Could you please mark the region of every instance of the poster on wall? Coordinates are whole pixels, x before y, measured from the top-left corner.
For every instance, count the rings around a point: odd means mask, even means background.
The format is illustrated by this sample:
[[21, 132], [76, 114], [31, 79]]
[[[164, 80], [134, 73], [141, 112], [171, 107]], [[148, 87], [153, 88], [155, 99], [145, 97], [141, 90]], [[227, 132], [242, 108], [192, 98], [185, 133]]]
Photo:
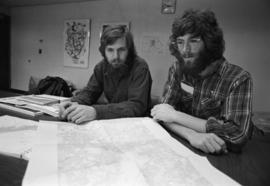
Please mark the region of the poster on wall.
[[64, 66], [73, 67], [83, 68], [87, 68], [88, 66], [89, 51], [90, 29], [90, 20], [88, 19], [78, 19], [74, 20], [65, 20], [64, 27]]

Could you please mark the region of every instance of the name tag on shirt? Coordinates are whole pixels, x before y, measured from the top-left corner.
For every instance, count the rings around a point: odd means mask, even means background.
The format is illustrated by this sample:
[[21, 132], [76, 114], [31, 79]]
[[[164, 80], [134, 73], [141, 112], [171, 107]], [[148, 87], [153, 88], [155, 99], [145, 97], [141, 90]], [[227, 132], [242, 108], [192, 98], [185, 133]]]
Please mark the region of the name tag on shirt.
[[182, 82], [181, 83], [181, 88], [185, 91], [193, 95], [194, 89], [195, 88]]

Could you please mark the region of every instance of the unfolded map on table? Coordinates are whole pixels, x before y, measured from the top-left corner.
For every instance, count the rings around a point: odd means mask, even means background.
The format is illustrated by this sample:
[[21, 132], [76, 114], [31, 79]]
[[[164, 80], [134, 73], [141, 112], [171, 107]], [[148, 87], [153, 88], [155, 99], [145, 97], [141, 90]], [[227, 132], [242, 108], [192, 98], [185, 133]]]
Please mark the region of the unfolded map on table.
[[149, 118], [128, 118], [124, 119], [103, 120], [90, 122], [88, 124], [80, 126], [63, 122], [40, 122], [38, 133], [39, 139], [34, 149], [23, 181], [23, 185], [41, 185], [80, 186], [89, 185], [97, 186], [102, 185], [106, 186], [111, 185], [136, 185], [140, 186], [181, 185], [238, 185], [237, 183], [213, 167], [206, 159], [195, 154], [173, 138], [157, 123]]

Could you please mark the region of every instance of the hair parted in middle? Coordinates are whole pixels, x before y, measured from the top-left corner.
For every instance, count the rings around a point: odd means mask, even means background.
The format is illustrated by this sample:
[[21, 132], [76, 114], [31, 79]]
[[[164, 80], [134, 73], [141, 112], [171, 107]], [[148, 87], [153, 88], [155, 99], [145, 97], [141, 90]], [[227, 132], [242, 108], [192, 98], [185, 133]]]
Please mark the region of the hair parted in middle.
[[217, 20], [213, 11], [209, 10], [197, 10], [189, 9], [184, 12], [183, 16], [175, 19], [172, 25], [172, 34], [170, 37], [170, 49], [173, 54], [177, 37], [182, 36], [186, 34], [190, 34], [196, 37], [199, 36], [201, 37], [205, 45], [205, 48], [210, 60], [214, 61], [222, 57], [225, 49], [225, 43], [222, 30], [219, 26]]
[[127, 60], [130, 61], [130, 60], [133, 61], [133, 60], [137, 55], [137, 54], [134, 42], [133, 37], [131, 33], [125, 26], [119, 25], [116, 25], [112, 26], [107, 26], [104, 30], [101, 36], [99, 50], [102, 56], [106, 59], [105, 50], [107, 45], [111, 45], [114, 44], [115, 41], [121, 38], [125, 38], [126, 42], [127, 50], [128, 48], [128, 53]]

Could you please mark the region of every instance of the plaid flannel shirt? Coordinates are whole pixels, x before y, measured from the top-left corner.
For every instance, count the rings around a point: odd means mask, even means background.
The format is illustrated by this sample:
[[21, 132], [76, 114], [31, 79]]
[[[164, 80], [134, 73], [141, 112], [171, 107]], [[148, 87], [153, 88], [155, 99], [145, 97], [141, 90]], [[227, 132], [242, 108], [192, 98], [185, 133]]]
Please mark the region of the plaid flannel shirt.
[[[175, 109], [199, 118], [206, 119], [206, 133], [214, 133], [220, 137], [226, 142], [228, 149], [238, 151], [247, 141], [251, 133], [253, 126], [251, 121], [252, 113], [252, 79], [249, 73], [237, 66], [229, 63], [223, 58], [215, 62], [217, 63], [211, 74], [206, 76], [201, 79], [195, 79], [185, 74], [182, 75], [179, 63], [175, 62], [169, 69], [168, 79], [165, 86], [162, 98], [162, 103], [167, 103], [175, 107]], [[192, 94], [182, 89], [181, 82], [193, 87], [195, 88]]]

